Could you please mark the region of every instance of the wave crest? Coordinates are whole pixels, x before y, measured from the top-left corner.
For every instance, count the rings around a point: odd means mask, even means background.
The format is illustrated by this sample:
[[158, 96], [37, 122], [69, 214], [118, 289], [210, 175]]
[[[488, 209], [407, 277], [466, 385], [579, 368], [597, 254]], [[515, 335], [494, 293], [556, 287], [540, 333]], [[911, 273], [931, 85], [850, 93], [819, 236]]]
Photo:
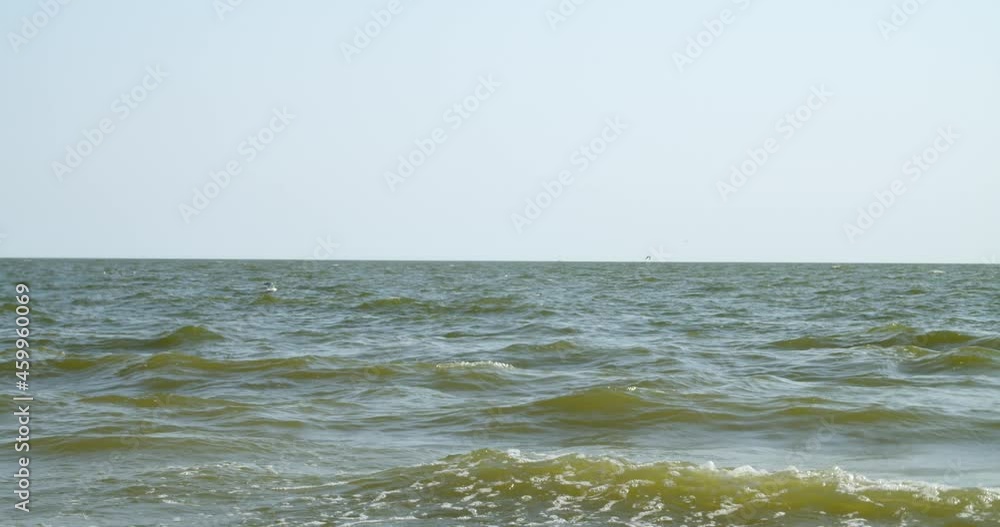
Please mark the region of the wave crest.
[[72, 346], [71, 349], [92, 350], [92, 349], [109, 350], [161, 350], [193, 346], [200, 344], [215, 342], [225, 340], [225, 336], [198, 325], [187, 325], [156, 337], [148, 338], [115, 338]]
[[[700, 465], [670, 461], [642, 464], [609, 457], [589, 457], [577, 454], [532, 459], [514, 451], [481, 450], [445, 458], [430, 465], [395, 469], [345, 482], [338, 495], [352, 497], [347, 510], [377, 519], [385, 515], [412, 514], [418, 518], [453, 517], [484, 518], [495, 524], [505, 522], [557, 524], [590, 520], [636, 525], [758, 525], [781, 526], [814, 525], [821, 516], [839, 520], [866, 521], [878, 525], [900, 525], [909, 522], [935, 524], [949, 517], [954, 522], [971, 521], [982, 526], [1000, 521], [1000, 489], [952, 488], [927, 483], [880, 481], [837, 469], [822, 471], [799, 471], [794, 469], [772, 472], [746, 467], [719, 469], [712, 464]], [[388, 501], [372, 499], [379, 495], [392, 495]], [[379, 500], [377, 508], [368, 506]]]

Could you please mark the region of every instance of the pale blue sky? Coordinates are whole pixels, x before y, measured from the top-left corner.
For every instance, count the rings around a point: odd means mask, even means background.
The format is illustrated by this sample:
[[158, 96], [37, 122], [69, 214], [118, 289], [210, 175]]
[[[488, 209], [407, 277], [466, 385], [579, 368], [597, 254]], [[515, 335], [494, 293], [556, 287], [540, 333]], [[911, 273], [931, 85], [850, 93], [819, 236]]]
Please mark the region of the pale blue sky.
[[[553, 29], [546, 11], [559, 9], [560, 1], [405, 1], [369, 44], [346, 60], [343, 48], [390, 1], [246, 1], [220, 19], [210, 0], [70, 2], [52, 17], [39, 15], [46, 0], [4, 2], [0, 8], [3, 119], [0, 164], [0, 257], [133, 257], [566, 260], [639, 260], [648, 255], [669, 260], [983, 262], [1000, 257], [1000, 164], [997, 157], [1000, 80], [1000, 4], [984, 0], [926, 1], [886, 40], [880, 26], [904, 0], [723, 0], [683, 2], [587, 0]], [[756, 172], [723, 200], [718, 184], [771, 137], [780, 146]], [[105, 118], [115, 127], [72, 172], [57, 178], [53, 168]], [[389, 185], [386, 175], [439, 127], [445, 138], [405, 182]], [[720, 34], [680, 72], [676, 56], [727, 8], [732, 13]], [[808, 103], [814, 87], [830, 94], [789, 138], [776, 127], [786, 114]], [[905, 192], [858, 234], [858, 208], [870, 208], [895, 180], [905, 181]], [[194, 195], [231, 161], [240, 171], [196, 216]], [[526, 206], [565, 170], [574, 180], [526, 225]], [[903, 163], [933, 146], [940, 131], [952, 127], [952, 139], [915, 178]], [[244, 140], [272, 124], [281, 129], [251, 161]], [[578, 148], [602, 136], [615, 138], [582, 172]], [[154, 87], [125, 117], [119, 96], [143, 84]], [[475, 107], [456, 130], [445, 111], [467, 99]], [[47, 22], [34, 35], [21, 19], [34, 17]], [[474, 98], [482, 77], [499, 84]], [[626, 128], [618, 133], [604, 129], [616, 117]], [[158, 65], [164, 79], [146, 78]], [[295, 117], [273, 120], [283, 110]]]

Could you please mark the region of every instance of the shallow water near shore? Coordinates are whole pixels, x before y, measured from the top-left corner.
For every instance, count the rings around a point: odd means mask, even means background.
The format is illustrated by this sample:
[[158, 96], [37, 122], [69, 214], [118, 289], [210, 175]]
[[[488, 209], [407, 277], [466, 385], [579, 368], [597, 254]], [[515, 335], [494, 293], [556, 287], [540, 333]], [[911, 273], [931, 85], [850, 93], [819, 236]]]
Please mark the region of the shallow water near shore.
[[[493, 525], [860, 526], [1000, 526], [1000, 267], [987, 266], [622, 263], [538, 263], [0, 260], [5, 320], [14, 329], [14, 283], [31, 285], [32, 512], [14, 525], [84, 526], [149, 525], [390, 525], [425, 526]], [[13, 386], [13, 361], [3, 360], [2, 373]], [[16, 421], [6, 411], [0, 425], [12, 434]], [[276, 282], [277, 293], [262, 293], [266, 281]], [[7, 470], [16, 471], [11, 453], [3, 457]]]

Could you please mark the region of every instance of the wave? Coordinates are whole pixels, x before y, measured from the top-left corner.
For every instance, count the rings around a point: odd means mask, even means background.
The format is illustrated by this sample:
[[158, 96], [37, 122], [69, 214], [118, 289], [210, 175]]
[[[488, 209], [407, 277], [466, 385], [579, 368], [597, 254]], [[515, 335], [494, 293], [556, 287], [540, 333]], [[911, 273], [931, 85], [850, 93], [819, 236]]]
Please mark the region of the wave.
[[[138, 374], [149, 378], [151, 388], [160, 385], [165, 389], [190, 383], [198, 379], [190, 375], [200, 373], [245, 375], [259, 373], [290, 380], [337, 379], [346, 381], [371, 382], [407, 375], [433, 380], [437, 374], [462, 375], [473, 377], [492, 377], [505, 370], [516, 370], [512, 364], [498, 360], [461, 360], [446, 362], [408, 362], [337, 365], [338, 359], [310, 356], [243, 359], [237, 358], [216, 359], [171, 351], [150, 355], [108, 354], [99, 356], [85, 355], [64, 356], [40, 361], [40, 365], [48, 371], [72, 374], [104, 371], [123, 377]], [[0, 370], [13, 370], [13, 362], [0, 364]]]
[[947, 330], [913, 334], [908, 332], [897, 334], [885, 339], [865, 344], [873, 346], [886, 347], [913, 345], [924, 348], [942, 351], [975, 341], [980, 338], [974, 335]]
[[976, 373], [994, 370], [1000, 370], [1000, 349], [976, 346], [966, 346], [956, 349], [939, 353], [925, 353], [921, 356], [904, 362], [900, 365], [900, 369], [911, 374], [934, 374], [950, 372]]
[[532, 410], [541, 410], [547, 413], [554, 411], [569, 414], [598, 414], [602, 413], [619, 414], [624, 414], [631, 411], [657, 407], [656, 403], [648, 401], [636, 394], [634, 388], [617, 389], [609, 388], [594, 388], [570, 394], [542, 400], [531, 403], [526, 407]]
[[404, 309], [408, 310], [433, 311], [440, 309], [440, 306], [409, 297], [387, 297], [366, 301], [356, 306], [356, 309], [363, 311], [396, 311]]
[[[794, 406], [764, 414], [769, 418], [787, 419], [805, 423], [827, 422], [837, 426], [877, 424], [883, 426], [893, 424], [914, 425], [926, 422], [932, 422], [937, 418], [945, 418], [939, 415], [923, 413], [913, 410], [895, 409], [883, 407], [874, 407], [845, 410], [825, 408], [812, 405], [806, 406]], [[763, 420], [765, 416], [759, 416], [755, 419]]]
[[510, 296], [503, 296], [501, 297], [483, 297], [458, 305], [458, 308], [472, 314], [498, 313], [502, 313], [510, 311], [518, 305], [516, 297]]
[[159, 350], [193, 346], [201, 344], [226, 340], [224, 336], [199, 325], [188, 325], [156, 337], [143, 339], [129, 338], [113, 338], [90, 343], [77, 344], [69, 347], [69, 349], [90, 350], [94, 349], [109, 350]]
[[260, 294], [250, 305], [272, 305], [279, 304], [287, 302], [287, 301], [273, 295], [269, 294]]
[[460, 361], [438, 364], [437, 363], [436, 368], [443, 369], [470, 368], [484, 368], [507, 369], [512, 369], [515, 367], [508, 363], [498, 361], [486, 360], [484, 361]]
[[822, 398], [786, 397], [768, 401], [750, 402], [700, 393], [685, 393], [656, 382], [640, 382], [635, 385], [620, 387], [602, 386], [534, 400], [510, 406], [489, 407], [489, 413], [505, 415], [507, 424], [521, 426], [569, 427], [575, 429], [592, 429], [622, 428], [641, 434], [666, 426], [681, 425], [725, 433], [735, 431], [812, 430], [820, 422], [849, 435], [858, 431], [878, 435], [881, 431], [918, 430], [925, 434], [946, 434], [959, 429], [969, 433], [992, 433], [996, 426], [988, 417], [956, 409], [946, 410], [923, 407], [897, 407], [868, 404], [852, 405]]
[[63, 358], [43, 360], [46, 369], [69, 372], [76, 372], [89, 370], [93, 368], [98, 369], [108, 366], [116, 366], [128, 363], [132, 359], [124, 354], [115, 354], [96, 357], [84, 356], [74, 356]]
[[[844, 349], [862, 347], [870, 347], [889, 348], [905, 346], [914, 346], [939, 351], [947, 351], [965, 345], [973, 345], [1000, 350], [1000, 337], [986, 337], [950, 330], [943, 330], [920, 332], [905, 325], [891, 324], [870, 329], [862, 334], [819, 336], [807, 335], [789, 339], [776, 341], [769, 344], [772, 348], [792, 350], [835, 349]], [[872, 341], [872, 334], [891, 333], [888, 337]]]
[[494, 413], [508, 415], [517, 421], [517, 416], [536, 422], [591, 429], [626, 427], [635, 429], [667, 423], [700, 423], [711, 419], [715, 424], [723, 426], [727, 420], [738, 418], [732, 415], [703, 410], [691, 404], [670, 404], [647, 397], [634, 385], [622, 388], [597, 387], [563, 395], [533, 401], [512, 407], [490, 409]]
[[[842, 336], [806, 336], [773, 342], [768, 345], [777, 349], [801, 351], [816, 350], [855, 350], [866, 349], [885, 350], [890, 354], [888, 359], [896, 363], [899, 371], [911, 375], [960, 374], [980, 374], [1000, 371], [1000, 337], [984, 336], [949, 330], [921, 332], [907, 326], [898, 324], [891, 324], [870, 329], [862, 334]], [[910, 382], [879, 375], [864, 374], [857, 379], [864, 385], [879, 386]], [[872, 340], [873, 334], [890, 334], [884, 338]], [[840, 382], [851, 383], [851, 378], [838, 378]]]
[[556, 335], [561, 336], [576, 335], [582, 333], [581, 329], [570, 326], [558, 326], [536, 323], [531, 323], [518, 327], [515, 331], [519, 334], [526, 334], [542, 336], [547, 335]]
[[386, 380], [413, 372], [410, 367], [399, 364], [371, 364], [373, 365], [342, 368], [294, 368], [273, 372], [274, 376], [292, 380], [304, 380], [337, 379], [346, 381], [371, 382]]
[[[263, 428], [303, 428], [307, 426], [304, 420], [295, 418], [295, 414], [270, 415], [266, 407], [230, 399], [188, 396], [171, 393], [159, 393], [139, 396], [105, 395], [81, 398], [73, 404], [87, 404], [108, 407], [127, 408], [131, 419], [105, 426], [88, 429], [80, 434], [86, 440], [78, 443], [65, 439], [57, 443], [72, 451], [114, 449], [123, 446], [122, 438], [130, 438], [134, 441], [144, 441], [148, 438], [174, 438], [191, 432], [190, 426], [170, 426], [164, 423], [192, 418], [208, 424], [213, 431], [236, 428], [258, 432]], [[96, 435], [103, 435], [113, 441], [104, 444], [97, 440]], [[205, 438], [205, 434], [199, 433], [188, 438], [192, 440], [201, 440]]]
[[581, 349], [578, 345], [572, 342], [564, 340], [558, 340], [544, 344], [514, 344], [503, 348], [502, 352], [535, 353], [562, 352], [575, 351]]
[[259, 451], [259, 447], [254, 442], [226, 436], [210, 437], [203, 435], [196, 437], [178, 435], [178, 431], [169, 436], [156, 436], [157, 428], [151, 425], [134, 430], [123, 427], [118, 433], [82, 433], [70, 435], [49, 435], [32, 438], [32, 448], [47, 453], [73, 455], [107, 452], [116, 452], [123, 454], [129, 451], [152, 451], [175, 452], [181, 451], [202, 452], [210, 451], [222, 453]]
[[353, 384], [365, 385], [388, 382], [399, 382], [400, 377], [408, 377], [407, 381], [416, 385], [422, 385], [445, 391], [474, 389], [481, 390], [512, 382], [507, 373], [518, 369], [510, 363], [494, 360], [484, 360], [468, 361], [463, 360], [439, 363], [422, 362], [400, 363], [384, 363], [335, 368], [311, 368], [274, 372], [273, 376], [293, 380], [312, 380], [335, 379], [344, 385]]
[[183, 383], [189, 379], [173, 379], [165, 376], [172, 373], [187, 374], [200, 372], [245, 374], [258, 372], [263, 373], [274, 373], [286, 370], [300, 370], [310, 368], [318, 359], [311, 356], [280, 358], [236, 359], [213, 359], [172, 351], [148, 355], [108, 354], [100, 356], [76, 355], [42, 360], [41, 365], [48, 371], [65, 372], [69, 374], [85, 372], [90, 373], [102, 370], [111, 370], [116, 374], [122, 376], [138, 373], [153, 375], [160, 379], [166, 379], [171, 383]]
[[254, 408], [250, 404], [218, 398], [205, 398], [166, 393], [133, 397], [118, 395], [108, 395], [80, 398], [79, 403], [104, 404], [142, 409], [173, 409], [189, 411], [194, 410], [219, 409], [227, 413], [248, 410]]
[[458, 314], [474, 316], [504, 314], [521, 312], [526, 313], [536, 306], [522, 302], [515, 296], [490, 296], [474, 298], [445, 304], [404, 296], [394, 296], [368, 300], [355, 306], [357, 310], [376, 313], [400, 313], [415, 312], [424, 314], [447, 315], [454, 315]]
[[815, 349], [834, 348], [839, 348], [842, 344], [834, 338], [822, 337], [804, 336], [790, 339], [776, 341], [769, 344], [770, 347], [779, 349], [803, 351]]
[[192, 371], [230, 373], [269, 373], [277, 371], [307, 369], [315, 359], [309, 356], [280, 358], [240, 359], [211, 359], [193, 355], [176, 352], [164, 352], [147, 357], [123, 370], [119, 373], [124, 375], [135, 372], [188, 372]]
[[372, 521], [406, 515], [421, 519], [463, 518], [474, 523], [553, 525], [583, 523], [590, 525], [677, 525], [706, 526], [765, 525], [769, 526], [834, 525], [882, 526], [915, 525], [988, 525], [1000, 523], [1000, 488], [953, 488], [930, 483], [877, 480], [836, 468], [822, 471], [801, 471], [793, 468], [772, 472], [748, 467], [724, 468], [671, 461], [636, 463], [616, 458], [571, 454], [554, 457], [527, 457], [515, 451], [480, 450], [448, 457], [428, 465], [399, 468], [355, 478], [337, 485], [337, 495], [346, 497], [341, 521], [364, 517]]

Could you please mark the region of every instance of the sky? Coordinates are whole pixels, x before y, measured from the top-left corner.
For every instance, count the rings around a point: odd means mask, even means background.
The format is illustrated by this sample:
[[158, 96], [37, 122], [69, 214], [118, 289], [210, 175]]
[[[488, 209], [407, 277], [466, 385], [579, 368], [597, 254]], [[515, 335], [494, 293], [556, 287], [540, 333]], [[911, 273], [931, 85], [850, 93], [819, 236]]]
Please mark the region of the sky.
[[483, 260], [723, 261], [997, 263], [1000, 256], [1000, 160], [1000, 32], [995, 31], [1000, 5], [986, 0], [710, 0], [691, 2], [580, 0], [404, 0], [350, 1], [181, 0], [172, 2], [21, 0], [0, 3], [3, 118], [0, 124], [0, 257]]

